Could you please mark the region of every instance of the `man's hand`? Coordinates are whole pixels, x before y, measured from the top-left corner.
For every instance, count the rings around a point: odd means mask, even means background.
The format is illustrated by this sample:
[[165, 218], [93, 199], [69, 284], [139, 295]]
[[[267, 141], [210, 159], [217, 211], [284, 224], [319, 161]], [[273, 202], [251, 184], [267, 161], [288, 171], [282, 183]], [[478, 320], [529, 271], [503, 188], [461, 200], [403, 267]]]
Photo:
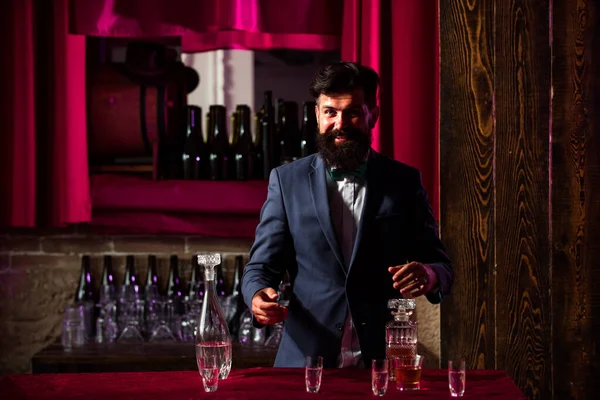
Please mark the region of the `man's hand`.
[[287, 317], [288, 309], [282, 306], [277, 303], [278, 295], [276, 291], [272, 288], [265, 288], [255, 293], [252, 299], [252, 312], [258, 322], [264, 325], [270, 325], [278, 323], [282, 321]]
[[392, 279], [394, 288], [399, 290], [404, 298], [414, 298], [425, 294], [437, 286], [438, 282], [437, 274], [435, 272], [430, 266], [417, 262], [410, 262], [406, 264], [390, 267], [387, 269], [393, 275]]

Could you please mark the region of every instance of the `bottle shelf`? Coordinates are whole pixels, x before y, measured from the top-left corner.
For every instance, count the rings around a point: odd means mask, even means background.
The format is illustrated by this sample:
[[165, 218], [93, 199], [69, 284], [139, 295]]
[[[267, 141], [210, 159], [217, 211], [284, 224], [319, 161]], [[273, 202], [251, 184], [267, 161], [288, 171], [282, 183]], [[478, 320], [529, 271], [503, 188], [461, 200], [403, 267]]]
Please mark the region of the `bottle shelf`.
[[267, 195], [268, 182], [264, 180], [234, 181], [199, 181], [171, 180], [157, 181], [137, 176], [110, 174], [91, 175], [92, 220], [90, 225], [100, 231], [127, 233], [176, 233], [195, 234], [222, 237], [253, 237], [261, 209]]
[[[151, 344], [147, 343], [139, 344], [99, 344], [91, 343], [79, 348], [75, 348], [70, 351], [65, 351], [59, 343], [53, 343], [32, 357], [32, 373], [60, 373], [146, 371], [189, 370], [196, 370], [197, 368], [193, 343], [177, 343]], [[259, 367], [272, 367], [277, 349], [264, 347], [246, 347], [234, 342], [232, 352], [232, 367], [236, 369]]]

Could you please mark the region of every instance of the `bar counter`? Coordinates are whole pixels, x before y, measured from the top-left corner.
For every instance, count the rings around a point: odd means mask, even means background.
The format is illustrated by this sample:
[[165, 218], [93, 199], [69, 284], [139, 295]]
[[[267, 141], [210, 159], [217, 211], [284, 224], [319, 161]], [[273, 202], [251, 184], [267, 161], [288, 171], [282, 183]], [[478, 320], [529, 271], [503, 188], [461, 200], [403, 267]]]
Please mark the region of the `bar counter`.
[[[33, 374], [42, 373], [65, 373], [138, 372], [188, 370], [197, 370], [194, 343], [186, 343], [176, 342], [159, 344], [148, 343], [138, 344], [100, 344], [90, 343], [80, 348], [75, 348], [66, 352], [59, 343], [54, 343], [33, 356], [32, 361], [32, 370]], [[245, 347], [234, 341], [232, 352], [233, 356], [232, 363], [234, 369], [241, 369], [273, 365], [277, 349], [264, 347]]]
[[[370, 371], [365, 369], [338, 369], [324, 370], [321, 388], [317, 395], [305, 392], [304, 369], [259, 367], [247, 369], [233, 369], [228, 378], [219, 382], [217, 392], [205, 393], [198, 371], [137, 372], [58, 374], [6, 375], [0, 378], [0, 399], [33, 399], [60, 400], [77, 398], [111, 400], [132, 399], [155, 400], [214, 399], [249, 400], [280, 399], [290, 400], [299, 399], [375, 399], [371, 390]], [[476, 370], [467, 372], [465, 399], [497, 399], [516, 400], [525, 398], [510, 378], [502, 371]], [[447, 370], [424, 369], [421, 381], [421, 391], [399, 392], [392, 381], [384, 397], [390, 399], [449, 399]]]

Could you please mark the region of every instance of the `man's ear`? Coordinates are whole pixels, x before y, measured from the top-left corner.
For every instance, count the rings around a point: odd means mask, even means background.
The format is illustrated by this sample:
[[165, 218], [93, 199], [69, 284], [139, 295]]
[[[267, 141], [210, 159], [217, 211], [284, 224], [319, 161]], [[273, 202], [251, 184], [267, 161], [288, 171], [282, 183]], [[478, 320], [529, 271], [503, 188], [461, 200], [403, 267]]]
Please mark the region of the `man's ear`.
[[378, 120], [380, 112], [380, 110], [379, 106], [373, 106], [375, 107], [371, 108], [370, 113], [369, 128], [372, 129], [375, 127], [376, 123]]

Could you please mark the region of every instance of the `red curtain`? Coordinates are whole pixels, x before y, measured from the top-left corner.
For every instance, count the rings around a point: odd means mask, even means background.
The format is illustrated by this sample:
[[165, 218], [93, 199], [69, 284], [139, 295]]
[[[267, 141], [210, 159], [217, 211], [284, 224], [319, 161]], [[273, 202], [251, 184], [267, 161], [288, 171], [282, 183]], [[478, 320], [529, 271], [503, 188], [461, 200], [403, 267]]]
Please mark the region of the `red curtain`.
[[3, 0], [0, 4], [0, 24], [3, 52], [2, 71], [0, 75], [2, 103], [0, 118], [0, 158], [2, 165], [0, 173], [0, 193], [2, 206], [0, 210], [0, 226], [30, 227], [44, 225], [59, 226], [91, 220], [91, 210], [87, 158], [85, 97], [85, 37], [68, 34], [67, 0]]
[[342, 48], [342, 59], [362, 62], [377, 69], [382, 76], [381, 119], [374, 133], [374, 147], [381, 152], [419, 168], [437, 215], [438, 183], [438, 89], [437, 0], [296, 0], [292, 2], [273, 0], [4, 0], [0, 2], [0, 40], [4, 46], [0, 116], [0, 225], [29, 227], [49, 224], [57, 226], [91, 221], [90, 187], [87, 160], [85, 73], [85, 37], [74, 34], [141, 37], [181, 36], [185, 51], [200, 51], [218, 48], [248, 48], [252, 49], [291, 48], [320, 50]]
[[380, 72], [382, 83], [380, 97], [381, 119], [373, 134], [373, 147], [380, 152], [420, 169], [436, 216], [438, 212], [439, 181], [438, 174], [439, 157], [438, 134], [439, 117], [438, 90], [439, 62], [438, 39], [438, 0], [345, 0], [342, 41], [342, 59], [361, 62]]
[[187, 52], [196, 52], [220, 49], [243, 49], [262, 50], [278, 48], [320, 50], [340, 49], [341, 18], [337, 18], [343, 8], [343, 0], [295, 0], [291, 1], [271, 0], [72, 0], [73, 21], [71, 28], [74, 33], [96, 36], [131, 37], [173, 36], [182, 37], [182, 51]]

